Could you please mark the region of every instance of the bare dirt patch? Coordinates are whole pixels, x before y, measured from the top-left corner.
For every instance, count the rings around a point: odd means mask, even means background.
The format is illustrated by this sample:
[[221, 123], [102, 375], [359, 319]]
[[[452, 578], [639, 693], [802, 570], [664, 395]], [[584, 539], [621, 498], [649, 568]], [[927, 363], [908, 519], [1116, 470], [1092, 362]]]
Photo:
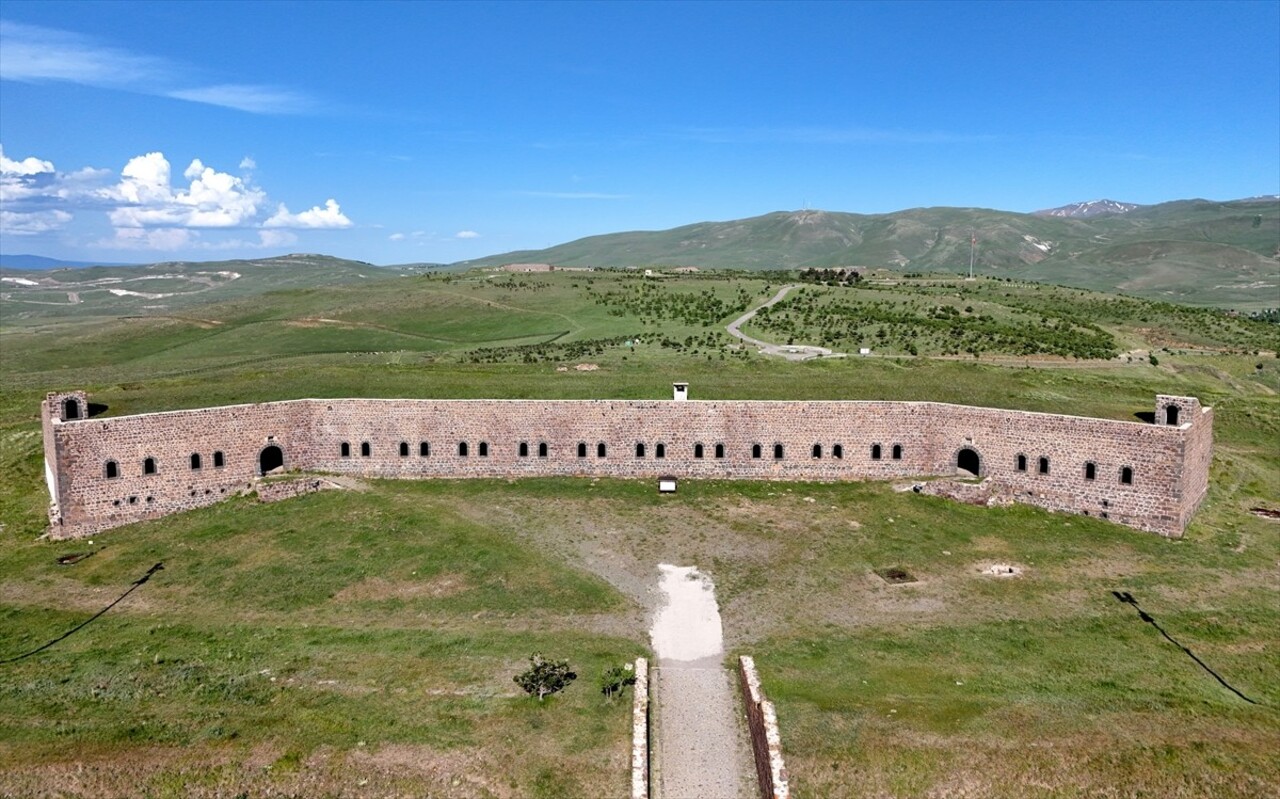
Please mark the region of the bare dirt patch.
[[887, 583], [893, 585], [911, 583], [917, 582], [917, 578], [906, 570], [900, 567], [887, 567], [873, 570], [877, 575]]
[[365, 601], [378, 601], [395, 599], [440, 598], [460, 593], [471, 587], [464, 576], [456, 574], [446, 573], [421, 582], [388, 579], [380, 576], [369, 577], [347, 586], [334, 595], [334, 600], [338, 602]]

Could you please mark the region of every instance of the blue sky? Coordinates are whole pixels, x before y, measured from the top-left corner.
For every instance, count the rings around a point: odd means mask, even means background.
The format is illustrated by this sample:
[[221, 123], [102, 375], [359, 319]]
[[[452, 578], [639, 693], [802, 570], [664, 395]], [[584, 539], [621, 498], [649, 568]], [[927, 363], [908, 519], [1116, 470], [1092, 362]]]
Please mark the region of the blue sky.
[[1280, 192], [1280, 3], [554, 3], [6, 2], [0, 8], [0, 144], [3, 148], [2, 251], [105, 261], [203, 260], [316, 251], [378, 263], [447, 262], [623, 230], [656, 229], [806, 207], [867, 213], [940, 205], [1027, 211], [1101, 197], [1143, 203], [1195, 197], [1228, 199]]

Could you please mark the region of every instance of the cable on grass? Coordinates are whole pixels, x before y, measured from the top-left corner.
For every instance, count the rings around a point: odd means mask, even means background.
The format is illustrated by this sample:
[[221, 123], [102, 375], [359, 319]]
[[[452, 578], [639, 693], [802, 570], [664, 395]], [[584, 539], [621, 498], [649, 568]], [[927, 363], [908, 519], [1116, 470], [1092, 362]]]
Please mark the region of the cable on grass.
[[0, 665], [16, 662], [36, 654], [67, 638], [96, 620], [146, 582], [157, 572], [163, 569], [163, 563], [155, 563], [142, 577], [137, 580], [120, 596], [91, 617], [60, 636], [32, 650], [10, 658], [0, 660]]
[[1248, 703], [1261, 706], [1261, 703], [1247, 696], [1231, 685], [1222, 677], [1199, 658], [1187, 647], [1183, 645], [1171, 636], [1147, 613], [1141, 608], [1137, 600], [1128, 592], [1112, 591], [1113, 596], [1121, 603], [1132, 605], [1138, 613], [1140, 619], [1151, 625], [1167, 640], [1182, 650], [1197, 664], [1212, 676], [1224, 687]]

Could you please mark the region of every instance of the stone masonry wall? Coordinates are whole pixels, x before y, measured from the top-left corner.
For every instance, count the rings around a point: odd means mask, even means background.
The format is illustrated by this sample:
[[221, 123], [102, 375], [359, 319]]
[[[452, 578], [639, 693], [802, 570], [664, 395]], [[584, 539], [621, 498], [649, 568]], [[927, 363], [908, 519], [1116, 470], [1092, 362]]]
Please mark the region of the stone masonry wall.
[[[75, 536], [204, 505], [255, 484], [266, 448], [278, 446], [284, 468], [395, 478], [579, 476], [805, 480], [883, 479], [953, 474], [962, 449], [977, 455], [979, 474], [1009, 498], [1055, 510], [1090, 513], [1145, 530], [1178, 536], [1205, 491], [1212, 438], [1212, 414], [1190, 398], [1195, 407], [1177, 427], [923, 402], [834, 402], [582, 400], [301, 400], [109, 418], [66, 420], [47, 417], [46, 456], [57, 476], [50, 533], [56, 537]], [[60, 413], [59, 395], [49, 395], [45, 415]], [[118, 477], [107, 477], [107, 461], [115, 462]], [[151, 458], [156, 471], [146, 474], [146, 459]], [[192, 454], [200, 455], [199, 468], [192, 468]]]

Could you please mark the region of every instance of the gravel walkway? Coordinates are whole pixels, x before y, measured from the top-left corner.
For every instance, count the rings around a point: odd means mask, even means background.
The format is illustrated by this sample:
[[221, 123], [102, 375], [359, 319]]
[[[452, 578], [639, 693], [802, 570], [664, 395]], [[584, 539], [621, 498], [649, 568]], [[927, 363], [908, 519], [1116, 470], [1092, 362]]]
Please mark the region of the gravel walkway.
[[651, 784], [656, 799], [751, 799], [757, 791], [741, 700], [731, 672], [724, 667], [720, 619], [710, 579], [693, 568], [663, 565], [660, 586], [664, 601], [656, 615], [651, 635], [658, 661], [652, 676], [653, 694]]

